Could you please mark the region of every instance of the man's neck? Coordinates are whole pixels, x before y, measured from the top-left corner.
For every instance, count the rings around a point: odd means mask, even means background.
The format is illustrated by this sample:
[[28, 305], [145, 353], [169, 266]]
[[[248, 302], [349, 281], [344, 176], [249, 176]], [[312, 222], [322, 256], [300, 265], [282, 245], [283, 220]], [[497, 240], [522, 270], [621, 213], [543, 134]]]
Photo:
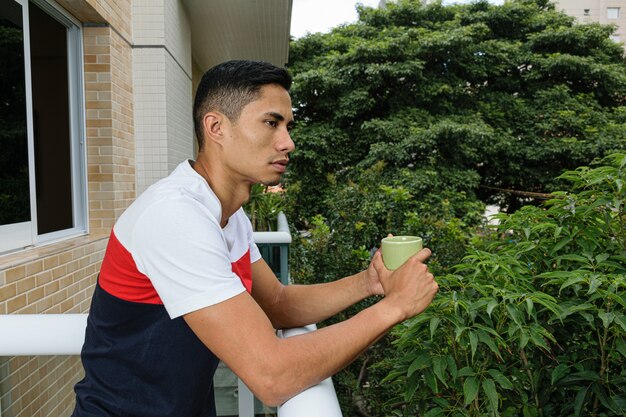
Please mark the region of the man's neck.
[[250, 185], [235, 182], [223, 173], [213, 168], [219, 164], [212, 164], [206, 159], [199, 155], [193, 165], [193, 169], [206, 180], [210, 187], [217, 197], [220, 202], [222, 210], [220, 224], [222, 228], [226, 226], [230, 217], [249, 199], [250, 193]]

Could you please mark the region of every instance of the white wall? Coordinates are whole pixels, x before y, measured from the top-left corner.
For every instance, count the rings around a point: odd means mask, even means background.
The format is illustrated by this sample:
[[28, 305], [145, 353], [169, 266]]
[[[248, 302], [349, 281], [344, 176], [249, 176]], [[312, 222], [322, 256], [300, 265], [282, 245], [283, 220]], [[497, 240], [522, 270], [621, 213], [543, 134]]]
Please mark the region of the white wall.
[[135, 119], [137, 193], [140, 193], [157, 180], [166, 176], [182, 161], [193, 156], [192, 95], [191, 35], [187, 13], [179, 0], [133, 0], [132, 6], [133, 22], [133, 72]]

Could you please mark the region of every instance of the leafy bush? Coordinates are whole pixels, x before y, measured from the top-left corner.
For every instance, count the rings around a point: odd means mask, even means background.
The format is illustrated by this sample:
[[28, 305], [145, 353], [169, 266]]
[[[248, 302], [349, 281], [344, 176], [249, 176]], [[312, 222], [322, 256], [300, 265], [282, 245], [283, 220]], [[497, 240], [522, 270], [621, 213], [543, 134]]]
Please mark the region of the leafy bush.
[[285, 206], [285, 199], [281, 190], [270, 190], [270, 187], [255, 183], [252, 187], [249, 201], [244, 205], [244, 209], [250, 218], [254, 231], [277, 231], [277, 216], [280, 211], [284, 210]]
[[376, 365], [391, 372], [384, 382], [395, 386], [397, 395], [384, 406], [384, 415], [457, 416], [617, 416], [626, 413], [626, 236], [626, 154], [613, 154], [603, 160], [603, 165], [594, 168], [584, 167], [564, 173], [559, 179], [572, 183], [571, 192], [558, 192], [542, 207], [527, 206], [511, 215], [500, 215], [501, 224], [454, 267], [454, 272], [439, 279], [440, 291], [432, 305], [421, 315], [395, 329], [397, 355]]

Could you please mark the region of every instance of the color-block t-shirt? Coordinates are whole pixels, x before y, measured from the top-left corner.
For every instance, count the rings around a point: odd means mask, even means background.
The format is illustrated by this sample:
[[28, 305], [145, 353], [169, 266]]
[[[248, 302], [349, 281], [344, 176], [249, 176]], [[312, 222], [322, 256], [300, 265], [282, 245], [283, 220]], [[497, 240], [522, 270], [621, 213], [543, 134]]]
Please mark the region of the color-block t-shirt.
[[77, 405], [73, 416], [146, 416], [207, 417], [215, 415], [212, 379], [218, 360], [199, 340], [181, 317], [190, 312], [221, 302], [252, 288], [251, 264], [260, 259], [260, 253], [253, 241], [251, 224], [241, 209], [228, 219], [227, 227], [221, 228], [221, 204], [204, 179], [185, 161], [178, 166], [171, 175], [148, 188], [122, 215], [112, 230], [89, 313], [86, 336], [81, 356], [86, 377], [76, 385]]

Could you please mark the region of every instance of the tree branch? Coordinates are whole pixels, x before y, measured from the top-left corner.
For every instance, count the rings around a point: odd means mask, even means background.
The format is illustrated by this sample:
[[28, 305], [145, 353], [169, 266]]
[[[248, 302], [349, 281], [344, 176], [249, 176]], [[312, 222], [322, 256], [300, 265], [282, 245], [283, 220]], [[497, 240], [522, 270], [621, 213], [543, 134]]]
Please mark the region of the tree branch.
[[557, 198], [559, 197], [552, 194], [524, 191], [514, 190], [510, 189], [506, 189], [482, 185], [478, 186], [482, 188], [496, 191], [504, 193], [511, 194], [524, 197], [528, 197], [537, 199], [546, 200], [553, 198]]

